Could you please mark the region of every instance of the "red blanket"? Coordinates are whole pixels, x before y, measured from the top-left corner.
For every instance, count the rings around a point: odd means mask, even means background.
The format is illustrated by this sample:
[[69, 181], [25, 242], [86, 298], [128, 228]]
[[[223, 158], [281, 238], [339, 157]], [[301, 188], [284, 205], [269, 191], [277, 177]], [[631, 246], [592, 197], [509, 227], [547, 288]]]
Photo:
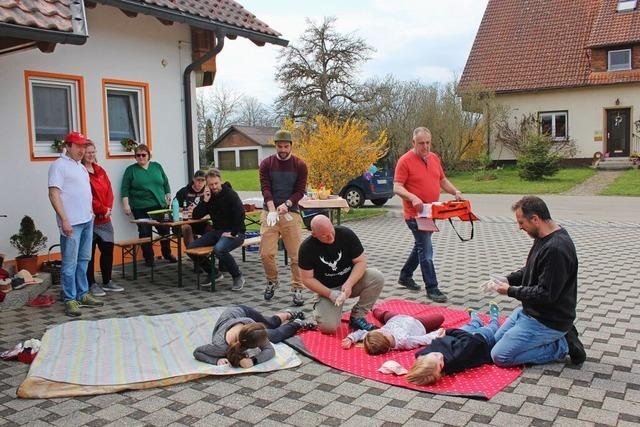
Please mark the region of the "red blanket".
[[[377, 369], [387, 360], [395, 360], [408, 370], [415, 360], [415, 353], [419, 349], [408, 351], [392, 351], [383, 355], [369, 356], [360, 344], [347, 350], [341, 348], [341, 340], [350, 332], [347, 323], [349, 313], [345, 313], [341, 327], [335, 335], [324, 335], [317, 331], [306, 331], [286, 342], [303, 353], [328, 366], [362, 377], [402, 387], [439, 394], [480, 397], [489, 399], [517, 378], [522, 373], [522, 368], [500, 368], [493, 365], [485, 365], [450, 376], [445, 376], [436, 384], [429, 386], [417, 386], [406, 381], [405, 377], [379, 373]], [[400, 300], [389, 300], [377, 306], [399, 313], [413, 315], [420, 313], [440, 313], [445, 317], [444, 328], [457, 328], [469, 322], [469, 314], [464, 311]], [[370, 314], [368, 319], [371, 323], [379, 324]], [[482, 319], [487, 322], [489, 316], [481, 315]]]

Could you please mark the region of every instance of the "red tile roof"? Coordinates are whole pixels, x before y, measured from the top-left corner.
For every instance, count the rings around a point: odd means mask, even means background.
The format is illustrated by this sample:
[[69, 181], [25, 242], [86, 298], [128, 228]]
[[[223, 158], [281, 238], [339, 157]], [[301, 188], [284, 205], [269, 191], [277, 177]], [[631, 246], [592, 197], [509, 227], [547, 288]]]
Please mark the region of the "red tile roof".
[[589, 47], [609, 46], [614, 45], [627, 44], [640, 41], [640, 13], [636, 7], [636, 11], [620, 12], [616, 12], [618, 1], [602, 1], [595, 18], [594, 23], [588, 42]]
[[14, 24], [28, 27], [65, 32], [73, 32], [72, 21], [72, 14], [70, 8], [71, 0], [2, 0], [0, 3], [0, 23]]
[[[640, 31], [639, 24], [633, 29], [625, 28], [624, 23], [640, 22], [640, 11], [621, 13], [614, 11], [618, 0], [490, 0], [487, 7], [460, 81], [460, 90], [477, 85], [498, 92], [526, 91], [640, 81], [636, 72], [617, 72], [591, 73], [588, 47], [592, 40], [621, 43]], [[609, 25], [615, 23], [611, 29], [599, 27]]]

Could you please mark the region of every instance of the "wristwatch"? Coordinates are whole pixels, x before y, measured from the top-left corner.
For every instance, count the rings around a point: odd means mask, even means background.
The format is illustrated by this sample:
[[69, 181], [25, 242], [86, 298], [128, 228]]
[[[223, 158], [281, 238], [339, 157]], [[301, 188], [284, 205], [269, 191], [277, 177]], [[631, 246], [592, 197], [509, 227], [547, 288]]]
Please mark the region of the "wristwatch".
[[293, 204], [290, 200], [286, 200], [285, 202], [285, 206], [287, 206], [287, 208], [291, 208]]

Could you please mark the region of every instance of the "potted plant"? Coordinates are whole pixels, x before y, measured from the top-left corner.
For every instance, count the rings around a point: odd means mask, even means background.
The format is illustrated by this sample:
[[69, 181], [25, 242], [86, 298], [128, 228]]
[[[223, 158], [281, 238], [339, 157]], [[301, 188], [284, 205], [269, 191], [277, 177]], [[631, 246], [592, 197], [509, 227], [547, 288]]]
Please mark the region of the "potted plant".
[[58, 153], [62, 153], [65, 147], [65, 141], [62, 139], [55, 139], [51, 146], [54, 151]]
[[25, 215], [21, 221], [19, 232], [10, 237], [10, 243], [18, 250], [19, 254], [16, 258], [16, 267], [18, 271], [24, 269], [28, 270], [32, 275], [38, 272], [37, 257], [38, 252], [46, 247], [47, 238], [40, 230], [36, 229], [34, 222], [31, 217]]
[[136, 141], [130, 138], [125, 138], [120, 141], [122, 146], [124, 147], [125, 151], [129, 152], [133, 152], [137, 146], [138, 144]]

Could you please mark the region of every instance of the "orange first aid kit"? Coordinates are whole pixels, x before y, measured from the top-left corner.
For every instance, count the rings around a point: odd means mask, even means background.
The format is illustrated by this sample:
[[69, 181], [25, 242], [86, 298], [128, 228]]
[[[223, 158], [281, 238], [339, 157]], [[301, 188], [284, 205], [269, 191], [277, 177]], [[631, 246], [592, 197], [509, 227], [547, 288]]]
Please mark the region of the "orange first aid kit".
[[[434, 220], [448, 220], [461, 241], [467, 241], [472, 239], [474, 235], [473, 221], [479, 221], [479, 219], [472, 211], [470, 201], [465, 200], [459, 201], [451, 201], [440, 203], [425, 204], [422, 213], [416, 220], [418, 225], [418, 229], [422, 231], [439, 231]], [[471, 222], [471, 236], [467, 239], [462, 238], [453, 224], [452, 219], [456, 217], [463, 221]]]

